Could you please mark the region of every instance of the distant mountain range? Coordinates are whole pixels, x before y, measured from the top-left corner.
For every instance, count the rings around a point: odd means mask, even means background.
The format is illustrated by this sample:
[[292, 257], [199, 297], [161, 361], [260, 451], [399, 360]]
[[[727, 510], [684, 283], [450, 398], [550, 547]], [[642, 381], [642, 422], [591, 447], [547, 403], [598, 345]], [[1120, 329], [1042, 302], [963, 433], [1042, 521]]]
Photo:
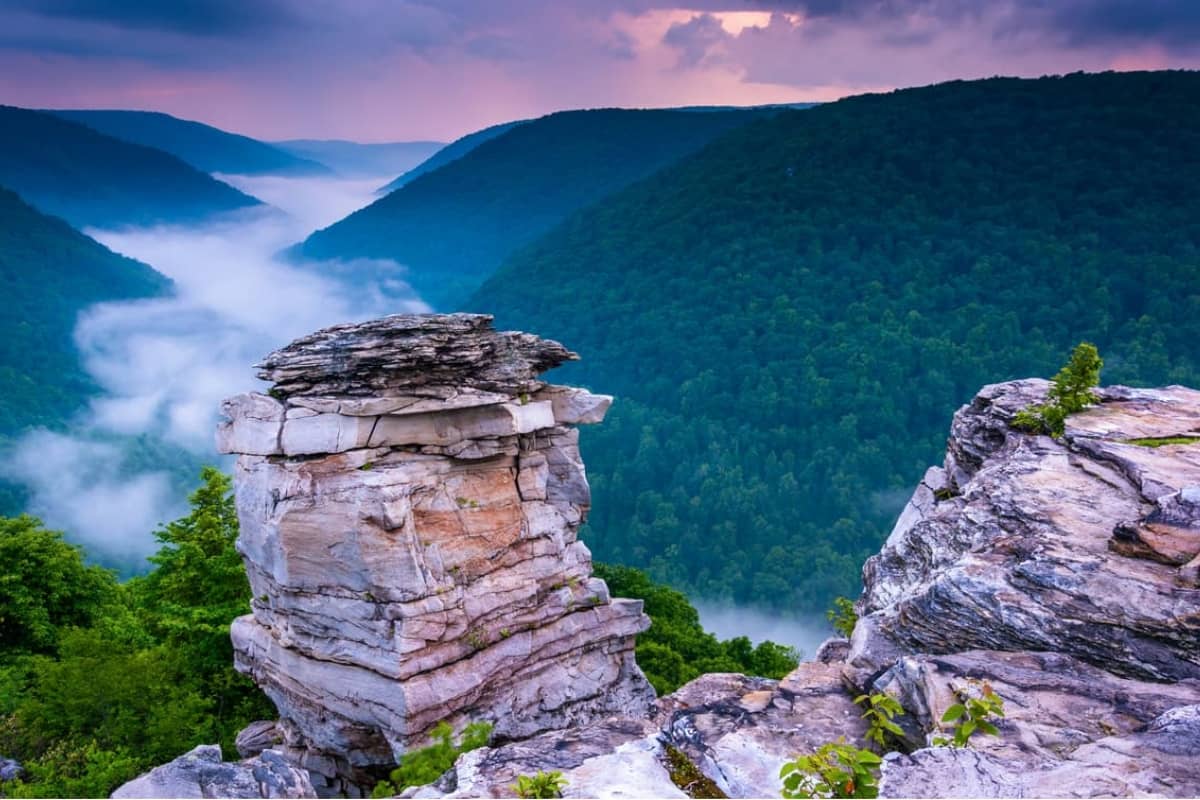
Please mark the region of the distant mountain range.
[[372, 144], [341, 140], [306, 140], [299, 139], [271, 143], [276, 147], [296, 156], [321, 162], [339, 175], [352, 178], [376, 178], [382, 175], [393, 175], [408, 171], [432, 156], [443, 148], [444, 143], [431, 141], [416, 141]]
[[576, 211], [701, 148], [725, 132], [779, 112], [762, 110], [698, 113], [675, 110], [602, 110], [564, 112], [475, 135], [488, 138], [463, 155], [416, 177], [388, 195], [330, 227], [312, 234], [294, 253], [311, 259], [390, 258], [408, 267], [411, 284], [423, 299], [442, 310], [462, 301], [509, 255]]
[[463, 156], [481, 144], [502, 134], [527, 120], [521, 120], [494, 125], [468, 134], [442, 147], [423, 161], [409, 169], [379, 190], [379, 194], [387, 194], [405, 185], [421, 175], [439, 168]]
[[0, 183], [19, 193], [24, 200], [46, 213], [62, 217], [75, 226], [108, 227], [194, 221], [221, 212], [257, 205], [259, 201], [217, 180], [169, 153], [102, 134], [90, 127], [52, 114], [0, 105]]
[[[1052, 376], [1079, 340], [1096, 342], [1105, 358], [1105, 383], [1200, 384], [1200, 72], [1152, 72], [959, 82], [844, 100], [744, 125], [680, 161], [576, 213], [512, 255], [461, 309], [497, 314], [497, 325], [559, 339], [583, 356], [555, 379], [618, 395], [606, 423], [581, 432], [595, 501], [585, 538], [598, 559], [638, 565], [696, 597], [819, 613], [836, 594], [857, 595], [862, 561], [881, 544], [913, 485], [945, 449], [945, 419], [983, 384], [1033, 375]], [[434, 229], [449, 248], [471, 233]], [[437, 179], [436, 171], [396, 195]]]
[[331, 170], [325, 165], [277, 146], [201, 123], [177, 118], [161, 112], [118, 110], [53, 110], [46, 112], [61, 118], [82, 124], [113, 138], [166, 151], [203, 172], [236, 174], [329, 175]]

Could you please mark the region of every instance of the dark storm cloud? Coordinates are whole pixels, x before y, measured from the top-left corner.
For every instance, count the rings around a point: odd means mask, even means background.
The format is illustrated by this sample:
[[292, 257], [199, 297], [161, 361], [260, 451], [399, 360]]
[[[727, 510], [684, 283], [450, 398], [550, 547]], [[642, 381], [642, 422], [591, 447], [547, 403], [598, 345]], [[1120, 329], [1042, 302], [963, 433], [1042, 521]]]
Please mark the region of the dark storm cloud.
[[1192, 51], [1200, 49], [1200, 0], [976, 0], [762, 0], [752, 4], [762, 10], [802, 13], [809, 18], [826, 22], [863, 23], [922, 15], [948, 24], [985, 16], [1002, 9], [1006, 23], [996, 31], [1000, 35], [1019, 33], [1044, 33], [1074, 46], [1132, 43], [1157, 44], [1174, 49]]
[[290, 8], [278, 0], [17, 0], [15, 7], [48, 17], [105, 23], [119, 27], [140, 30], [153, 30], [204, 36], [245, 35], [257, 34], [291, 25], [296, 21]]

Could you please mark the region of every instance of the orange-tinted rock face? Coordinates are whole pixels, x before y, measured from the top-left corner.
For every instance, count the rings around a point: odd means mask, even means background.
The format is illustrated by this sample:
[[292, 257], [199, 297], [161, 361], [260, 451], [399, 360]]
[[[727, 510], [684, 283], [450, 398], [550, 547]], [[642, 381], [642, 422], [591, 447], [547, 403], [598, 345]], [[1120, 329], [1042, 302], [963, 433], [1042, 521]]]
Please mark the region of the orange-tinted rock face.
[[[239, 669], [251, 675], [277, 704], [289, 757], [313, 771], [318, 792], [346, 791], [373, 768], [387, 766], [439, 722], [490, 721], [501, 736], [525, 736], [618, 713], [643, 715], [654, 697], [633, 659], [634, 636], [649, 625], [638, 601], [611, 600], [604, 582], [591, 577], [590, 553], [576, 535], [591, 503], [574, 424], [600, 421], [611, 399], [566, 387], [546, 387], [535, 372], [567, 350], [524, 334], [497, 334], [480, 317], [427, 315], [365, 322], [358, 340], [353, 325], [315, 334], [268, 357], [266, 374], [283, 377], [273, 395], [243, 395], [227, 401], [218, 445], [238, 456], [236, 484], [243, 554], [255, 597], [252, 615], [236, 620], [232, 630]], [[435, 364], [439, 351], [453, 354], [454, 365]]]

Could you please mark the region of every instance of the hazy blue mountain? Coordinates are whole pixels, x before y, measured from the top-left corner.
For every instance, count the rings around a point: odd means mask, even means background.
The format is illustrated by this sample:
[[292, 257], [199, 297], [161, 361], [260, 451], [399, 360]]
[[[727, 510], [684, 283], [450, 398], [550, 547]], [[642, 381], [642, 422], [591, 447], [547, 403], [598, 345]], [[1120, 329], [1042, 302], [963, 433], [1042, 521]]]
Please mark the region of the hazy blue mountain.
[[361, 143], [343, 140], [289, 140], [272, 143], [277, 147], [299, 157], [320, 161], [342, 176], [369, 178], [398, 173], [409, 170], [443, 148], [444, 142], [422, 141], [384, 143]]
[[1101, 347], [1105, 383], [1200, 384], [1200, 72], [1159, 72], [961, 82], [849, 99], [744, 125], [691, 156], [578, 213], [510, 257], [462, 309], [497, 314], [497, 325], [559, 339], [583, 356], [555, 377], [618, 396], [607, 420], [581, 433], [595, 500], [586, 539], [598, 559], [638, 565], [694, 596], [813, 612], [825, 608], [834, 594], [857, 594], [863, 560], [877, 549], [927, 466], [942, 461], [949, 416], [984, 384], [1032, 375], [1051, 376], [1081, 339]]
[[606, 109], [558, 113], [514, 126], [441, 167], [423, 175], [332, 226], [313, 234], [298, 249], [299, 256], [320, 259], [386, 258], [408, 267], [408, 279], [421, 297], [437, 308], [447, 308], [461, 301], [513, 251], [537, 237], [575, 211], [699, 149], [723, 133], [774, 111], [733, 111], [722, 113], [697, 113], [674, 110], [632, 110]]
[[103, 227], [197, 220], [221, 212], [255, 205], [260, 202], [217, 180], [167, 152], [110, 137], [87, 126], [46, 113], [0, 105], [0, 183], [18, 192], [25, 200], [43, 212], [62, 217], [74, 225]]
[[310, 175], [330, 174], [327, 167], [308, 158], [299, 156], [284, 149], [243, 135], [228, 132], [206, 124], [178, 118], [159, 112], [119, 110], [53, 110], [47, 112], [64, 119], [83, 124], [108, 136], [171, 153], [197, 169], [208, 173]]
[[442, 147], [417, 165], [412, 167], [378, 191], [382, 194], [387, 194], [403, 186], [421, 175], [434, 170], [463, 156], [481, 144], [504, 133], [513, 127], [527, 121], [521, 120], [494, 125], [466, 135]]

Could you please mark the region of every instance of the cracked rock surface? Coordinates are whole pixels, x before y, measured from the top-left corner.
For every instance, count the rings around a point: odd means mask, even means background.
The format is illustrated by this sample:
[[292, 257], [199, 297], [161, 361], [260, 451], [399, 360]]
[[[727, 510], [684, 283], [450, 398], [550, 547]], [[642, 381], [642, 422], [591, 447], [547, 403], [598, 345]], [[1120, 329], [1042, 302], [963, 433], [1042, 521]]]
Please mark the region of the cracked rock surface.
[[233, 622], [236, 667], [256, 680], [279, 709], [279, 750], [311, 773], [318, 794], [358, 793], [412, 747], [423, 745], [436, 723], [491, 722], [498, 737], [515, 739], [588, 723], [616, 714], [645, 718], [655, 696], [633, 659], [634, 636], [649, 625], [639, 601], [612, 599], [603, 581], [592, 577], [590, 552], [576, 537], [591, 502], [575, 425], [601, 421], [612, 398], [538, 381], [538, 372], [575, 356], [560, 345], [527, 334], [495, 332], [489, 316], [456, 314], [399, 316], [319, 331], [266, 357], [259, 375], [276, 382], [269, 394], [243, 394], [226, 401], [217, 443], [223, 452], [238, 454], [235, 483], [240, 529], [239, 545], [253, 592], [252, 613]]
[[[1200, 392], [1181, 387], [1099, 390], [1100, 403], [1068, 418], [1061, 440], [1011, 429], [1017, 411], [1046, 399], [1047, 381], [1025, 380], [987, 386], [954, 416], [944, 465], [927, 470], [880, 553], [867, 562], [854, 635], [823, 644], [816, 659], [779, 681], [734, 674], [705, 675], [657, 702], [633, 660], [634, 637], [648, 625], [638, 602], [611, 599], [576, 534], [591, 502], [574, 426], [601, 421], [612, 398], [541, 382], [538, 372], [575, 356], [560, 345], [525, 334], [498, 333], [479, 315], [393, 317], [315, 333], [267, 357], [259, 373], [276, 384], [270, 393], [231, 397], [217, 438], [223, 451], [239, 454], [236, 482], [243, 552], [254, 593], [253, 614], [232, 627], [238, 666], [262, 685], [281, 711], [279, 723], [261, 722], [239, 739], [249, 753], [268, 743], [310, 773], [317, 793], [359, 792], [442, 719], [458, 728], [480, 718], [496, 724], [494, 745], [464, 755], [436, 784], [406, 790], [409, 797], [512, 797], [516, 776], [561, 771], [567, 797], [682, 797], [700, 774], [728, 797], [778, 797], [782, 764], [840, 738], [862, 747], [866, 726], [855, 696], [886, 691], [905, 708], [879, 783], [883, 797], [1195, 796], [1200, 793]], [[1005, 701], [998, 736], [975, 736], [966, 750], [931, 745], [946, 709], [987, 685]]]

